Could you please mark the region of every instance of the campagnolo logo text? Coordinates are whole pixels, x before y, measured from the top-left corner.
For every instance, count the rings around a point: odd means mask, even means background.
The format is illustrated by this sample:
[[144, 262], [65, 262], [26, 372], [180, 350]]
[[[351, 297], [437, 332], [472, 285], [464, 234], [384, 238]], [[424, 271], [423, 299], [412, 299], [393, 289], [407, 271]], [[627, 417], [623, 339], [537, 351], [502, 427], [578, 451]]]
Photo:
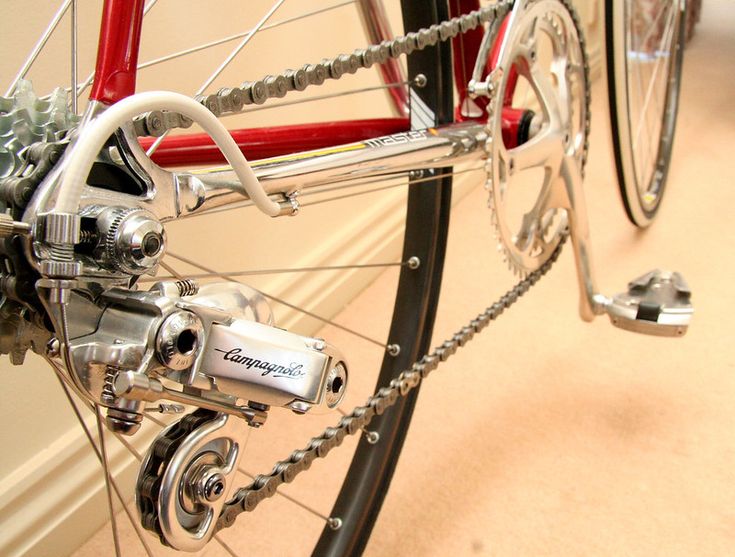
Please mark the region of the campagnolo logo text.
[[223, 360], [244, 366], [248, 369], [255, 369], [261, 371], [261, 376], [273, 375], [271, 377], [280, 377], [294, 379], [307, 375], [303, 368], [303, 364], [292, 362], [286, 366], [273, 363], [244, 354], [241, 348], [234, 348], [229, 350], [225, 350], [214, 348], [214, 350], [223, 354]]

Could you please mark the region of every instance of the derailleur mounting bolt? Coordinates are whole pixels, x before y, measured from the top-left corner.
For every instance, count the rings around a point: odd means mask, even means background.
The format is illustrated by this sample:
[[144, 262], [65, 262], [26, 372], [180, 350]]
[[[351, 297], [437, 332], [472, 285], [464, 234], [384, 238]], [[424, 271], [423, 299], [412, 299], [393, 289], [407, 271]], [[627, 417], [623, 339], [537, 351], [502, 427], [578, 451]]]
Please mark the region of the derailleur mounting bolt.
[[479, 81], [472, 79], [468, 82], [467, 91], [470, 97], [470, 98], [485, 97], [491, 97], [494, 88], [490, 80], [484, 81]]
[[216, 470], [205, 470], [200, 479], [200, 491], [199, 495], [207, 502], [214, 502], [221, 498], [225, 493], [226, 483], [224, 475], [220, 471], [215, 469]]

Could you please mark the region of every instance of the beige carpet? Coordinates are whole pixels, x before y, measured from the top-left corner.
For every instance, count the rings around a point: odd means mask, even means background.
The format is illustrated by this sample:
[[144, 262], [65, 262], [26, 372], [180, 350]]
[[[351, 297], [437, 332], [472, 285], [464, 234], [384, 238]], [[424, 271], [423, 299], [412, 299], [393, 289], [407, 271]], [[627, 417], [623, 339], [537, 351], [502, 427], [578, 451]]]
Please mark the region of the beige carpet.
[[[597, 82], [594, 92], [592, 144], [586, 187], [599, 285], [608, 296], [624, 288], [627, 281], [657, 266], [683, 271], [693, 290], [697, 316], [687, 336], [678, 340], [637, 336], [614, 329], [602, 318], [588, 325], [576, 317], [577, 293], [571, 250], [567, 250], [554, 270], [511, 311], [431, 377], [425, 386], [393, 484], [366, 552], [367, 556], [683, 555], [735, 555], [735, 360], [731, 325], [734, 239], [729, 214], [735, 203], [734, 141], [735, 7], [730, 1], [705, 2], [703, 21], [687, 53], [677, 140], [667, 196], [657, 224], [643, 234], [628, 224], [619, 201], [611, 158], [603, 83]], [[500, 267], [489, 225], [484, 192], [477, 191], [457, 207], [437, 340], [444, 338], [513, 284], [509, 273]], [[319, 521], [292, 507], [279, 512], [268, 507], [260, 519], [222, 534], [232, 546], [248, 555], [293, 555], [296, 547], [273, 527], [280, 521], [309, 528]], [[387, 298], [388, 278], [379, 280], [338, 319], [345, 324], [361, 321], [366, 309]], [[109, 538], [99, 533], [78, 555], [111, 555]], [[321, 493], [330, 491], [329, 478], [304, 482]], [[125, 555], [143, 554], [136, 543], [127, 538]], [[227, 555], [214, 543], [204, 553], [208, 555]], [[265, 550], [254, 546], [269, 539], [280, 545]], [[298, 483], [287, 487], [292, 494], [303, 489]], [[326, 512], [329, 503], [314, 503]]]

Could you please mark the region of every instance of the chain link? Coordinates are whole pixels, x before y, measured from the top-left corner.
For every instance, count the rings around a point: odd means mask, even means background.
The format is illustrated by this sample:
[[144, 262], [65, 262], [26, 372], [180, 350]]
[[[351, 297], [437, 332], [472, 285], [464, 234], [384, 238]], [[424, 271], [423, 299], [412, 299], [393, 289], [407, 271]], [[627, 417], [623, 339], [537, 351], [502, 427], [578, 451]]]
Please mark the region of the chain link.
[[[260, 80], [244, 82], [240, 87], [223, 88], [212, 94], [196, 96], [196, 100], [218, 117], [240, 113], [249, 105], [260, 105], [273, 98], [282, 98], [294, 91], [303, 91], [310, 87], [322, 85], [326, 80], [336, 80], [347, 74], [355, 74], [358, 70], [370, 68], [375, 64], [383, 64], [389, 59], [395, 59], [449, 40], [478, 26], [492, 21], [507, 14], [512, 6], [513, 0], [504, 0], [499, 2], [437, 24], [360, 49], [355, 50], [352, 54], [342, 54], [330, 59], [325, 59], [316, 64], [306, 64], [298, 70], [286, 70], [280, 74], [267, 76]], [[175, 112], [152, 111], [135, 118], [134, 124], [137, 135], [158, 137], [175, 128], [186, 128], [192, 125], [192, 120]]]
[[448, 339], [399, 374], [388, 385], [381, 388], [367, 400], [364, 405], [355, 407], [352, 412], [342, 417], [336, 426], [326, 428], [321, 434], [311, 439], [304, 448], [293, 451], [289, 457], [276, 463], [270, 473], [256, 476], [251, 484], [236, 491], [232, 499], [225, 505], [217, 523], [217, 531], [232, 525], [239, 514], [252, 511], [264, 500], [274, 496], [279, 486], [293, 481], [299, 474], [308, 469], [316, 458], [325, 458], [331, 450], [340, 445], [346, 436], [355, 434], [365, 429], [375, 417], [382, 414], [402, 397], [406, 396], [443, 363], [447, 360], [510, 307], [548, 272], [557, 259], [567, 238], [566, 233], [550, 258], [538, 269], [527, 276]]
[[[275, 495], [279, 486], [291, 482], [300, 474], [309, 468], [315, 459], [324, 458], [348, 436], [364, 431], [376, 416], [380, 416], [401, 398], [406, 396], [434, 371], [511, 306], [546, 274], [557, 260], [569, 234], [565, 231], [556, 249], [546, 261], [445, 341], [401, 372], [387, 385], [379, 389], [361, 406], [357, 406], [337, 423], [309, 441], [304, 448], [295, 450], [285, 459], [277, 462], [270, 473], [257, 475], [249, 485], [238, 489], [223, 508], [217, 521], [216, 531], [232, 526], [241, 513], [254, 511], [261, 502]], [[514, 0], [506, 0], [470, 13], [372, 46], [314, 64], [308, 64], [297, 70], [287, 70], [281, 74], [268, 76], [258, 81], [243, 83], [241, 87], [225, 88], [213, 94], [198, 96], [197, 100], [218, 116], [240, 113], [248, 105], [260, 105], [273, 98], [281, 98], [293, 91], [300, 91], [357, 71], [448, 40], [508, 13]], [[153, 111], [135, 119], [136, 131], [141, 135], [159, 136], [176, 127], [188, 127], [192, 122], [177, 113]], [[585, 45], [577, 14], [568, 0], [560, 0], [572, 15], [578, 30], [583, 53]], [[157, 520], [152, 509], [148, 515], [148, 528], [160, 533], [156, 527]], [[587, 116], [585, 123], [585, 142], [589, 134], [589, 87], [586, 94]], [[588, 84], [589, 69], [586, 54], [584, 60], [585, 80]], [[164, 438], [162, 449], [170, 450], [168, 438]], [[584, 159], [588, 151], [584, 144]]]

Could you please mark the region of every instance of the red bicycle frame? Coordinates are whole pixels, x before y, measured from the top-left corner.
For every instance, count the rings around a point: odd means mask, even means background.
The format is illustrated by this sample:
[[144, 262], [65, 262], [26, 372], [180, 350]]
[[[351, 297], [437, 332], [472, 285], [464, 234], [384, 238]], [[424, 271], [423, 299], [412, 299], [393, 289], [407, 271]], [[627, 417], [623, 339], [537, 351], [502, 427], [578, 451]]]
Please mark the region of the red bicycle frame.
[[[106, 104], [112, 104], [134, 93], [136, 84], [136, 71], [143, 18], [144, 0], [105, 0], [102, 18], [94, 82], [89, 99]], [[410, 127], [409, 118], [398, 118], [321, 122], [312, 124], [231, 130], [232, 135], [248, 159], [256, 160], [358, 141], [408, 131]], [[200, 165], [222, 163], [224, 158], [209, 137], [205, 134], [188, 134], [166, 138], [153, 155], [153, 161], [164, 166]], [[467, 85], [472, 74], [484, 32], [481, 26], [459, 36], [453, 40], [455, 80], [461, 106], [468, 96]], [[518, 130], [524, 111], [512, 109], [511, 103], [517, 75], [514, 75], [503, 104], [503, 137], [509, 147], [517, 145]], [[479, 0], [451, 0], [450, 5], [451, 16], [456, 16], [479, 9]], [[488, 60], [487, 73], [494, 67], [505, 27], [505, 22]], [[486, 99], [478, 99], [474, 102], [483, 109], [483, 115], [473, 119], [481, 122], [487, 119]], [[141, 138], [143, 148], [148, 148], [154, 140], [150, 138]], [[468, 120], [457, 108], [457, 120]]]

